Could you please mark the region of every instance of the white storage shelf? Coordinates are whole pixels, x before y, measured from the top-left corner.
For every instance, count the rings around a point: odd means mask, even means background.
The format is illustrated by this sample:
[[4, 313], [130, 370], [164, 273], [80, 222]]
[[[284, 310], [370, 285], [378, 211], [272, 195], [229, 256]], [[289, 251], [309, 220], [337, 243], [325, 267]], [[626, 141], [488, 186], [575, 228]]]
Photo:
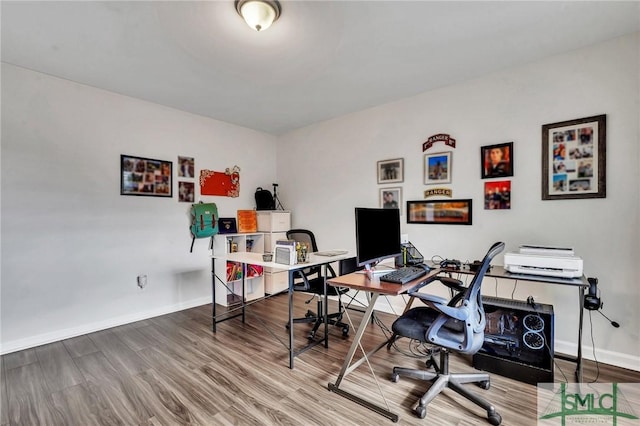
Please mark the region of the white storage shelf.
[[[215, 302], [220, 305], [227, 306], [241, 303], [242, 285], [242, 264], [235, 264], [235, 262], [229, 262], [223, 257], [214, 259], [216, 275], [215, 280]], [[264, 252], [264, 243], [265, 239], [263, 233], [241, 233], [236, 234], [215, 234], [213, 245], [213, 253], [217, 255], [235, 252]], [[245, 281], [245, 287], [244, 298], [245, 302], [265, 296], [265, 281], [264, 272], [260, 272], [256, 275], [251, 275], [251, 265], [247, 265], [248, 272]]]
[[[264, 232], [264, 248], [265, 252], [273, 252], [275, 244], [279, 240], [287, 240], [286, 232], [291, 228], [291, 212], [279, 210], [267, 210], [265, 211], [257, 211], [257, 228], [259, 232]], [[274, 294], [279, 293], [288, 289], [288, 273], [284, 271], [278, 270], [271, 268], [265, 268], [265, 293], [270, 294]]]

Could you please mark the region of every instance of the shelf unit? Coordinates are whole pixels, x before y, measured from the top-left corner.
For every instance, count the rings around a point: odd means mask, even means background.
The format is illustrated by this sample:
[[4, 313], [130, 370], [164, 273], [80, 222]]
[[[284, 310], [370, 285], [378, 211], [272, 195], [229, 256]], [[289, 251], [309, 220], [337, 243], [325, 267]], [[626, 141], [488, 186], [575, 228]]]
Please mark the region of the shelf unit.
[[[214, 258], [216, 275], [214, 279], [215, 283], [215, 303], [224, 306], [232, 306], [242, 303], [242, 290], [243, 264], [229, 261], [224, 258]], [[256, 233], [216, 234], [213, 241], [213, 254], [218, 255], [222, 253], [226, 255], [235, 252], [251, 252], [264, 253], [265, 237], [263, 233]], [[247, 302], [265, 296], [265, 280], [263, 268], [257, 265], [246, 265], [246, 272], [244, 291], [244, 301]]]
[[[266, 210], [268, 211], [257, 211], [257, 226], [259, 232], [264, 232], [264, 252], [273, 252], [276, 241], [281, 240], [287, 240], [286, 233], [291, 227], [291, 212], [287, 211], [273, 210], [275, 211]], [[275, 294], [284, 291], [288, 289], [288, 274], [283, 271], [279, 271], [266, 267], [264, 273], [265, 289], [265, 293], [270, 294]]]

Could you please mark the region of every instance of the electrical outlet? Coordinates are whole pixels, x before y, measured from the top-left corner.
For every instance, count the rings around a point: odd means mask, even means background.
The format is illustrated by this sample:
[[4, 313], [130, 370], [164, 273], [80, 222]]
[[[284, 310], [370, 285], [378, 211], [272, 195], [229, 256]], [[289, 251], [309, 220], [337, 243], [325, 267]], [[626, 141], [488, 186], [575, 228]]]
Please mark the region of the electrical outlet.
[[409, 241], [409, 239], [408, 234], [401, 234], [401, 243], [408, 243]]
[[137, 278], [137, 284], [140, 289], [142, 289], [146, 287], [147, 283], [147, 275], [139, 275]]

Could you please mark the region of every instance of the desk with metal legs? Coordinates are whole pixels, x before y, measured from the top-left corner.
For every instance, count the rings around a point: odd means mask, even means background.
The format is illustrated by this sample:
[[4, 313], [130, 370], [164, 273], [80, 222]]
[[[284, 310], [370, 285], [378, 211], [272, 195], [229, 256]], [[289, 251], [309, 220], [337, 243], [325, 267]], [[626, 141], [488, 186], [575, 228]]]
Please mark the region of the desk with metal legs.
[[[353, 273], [328, 280], [328, 284], [339, 287], [347, 287], [354, 290], [361, 290], [371, 294], [371, 299], [358, 327], [352, 343], [343, 363], [341, 370], [335, 383], [328, 383], [329, 390], [380, 414], [397, 423], [398, 415], [390, 411], [388, 407], [382, 407], [340, 388], [343, 379], [357, 368], [380, 349], [387, 345], [388, 341], [383, 342], [370, 351], [365, 353], [361, 358], [352, 363], [356, 351], [360, 346], [360, 342], [371, 317], [377, 300], [380, 295], [395, 296], [406, 293], [420, 284], [434, 279], [438, 275], [438, 270], [433, 270], [425, 276], [406, 284], [402, 285], [384, 282], [380, 282], [378, 277], [371, 278], [362, 273]], [[413, 297], [406, 306], [405, 311], [410, 309]]]
[[[286, 265], [273, 262], [263, 262], [261, 253], [245, 252], [239, 252], [220, 255], [214, 255], [212, 259], [212, 316], [213, 320], [212, 331], [216, 332], [217, 323], [241, 316], [245, 323], [245, 310], [247, 306], [271, 296], [262, 297], [246, 303], [243, 296], [239, 307], [231, 309], [222, 314], [224, 318], [219, 319], [216, 310], [216, 285], [215, 258], [224, 259], [231, 262], [237, 262], [243, 264], [242, 294], [244, 295], [245, 289], [246, 266], [250, 264], [286, 271], [288, 275], [288, 310], [289, 340], [287, 348], [289, 352], [289, 368], [294, 369], [294, 358], [309, 349], [321, 343], [328, 347], [328, 322], [324, 320], [324, 336], [318, 340], [314, 340], [303, 347], [296, 349], [294, 345], [293, 308], [293, 291], [296, 271], [314, 266], [323, 266], [324, 286], [324, 296], [323, 313], [318, 313], [326, 318], [328, 302], [326, 277], [329, 264], [348, 258], [349, 254], [330, 256], [318, 256], [310, 254], [308, 262], [294, 265]], [[236, 313], [233, 311], [241, 311]]]
[[[352, 363], [356, 351], [373, 312], [377, 298], [381, 295], [395, 296], [406, 293], [421, 283], [435, 280], [440, 273], [459, 273], [472, 274], [476, 273], [467, 269], [457, 270], [450, 270], [434, 268], [426, 276], [412, 282], [402, 285], [380, 282], [378, 278], [368, 278], [365, 274], [355, 273], [337, 277], [327, 281], [330, 285], [366, 291], [372, 294], [370, 303], [362, 318], [335, 383], [328, 383], [328, 389], [346, 398], [378, 413], [397, 423], [398, 415], [390, 411], [388, 407], [382, 407], [340, 388], [343, 379], [357, 368], [371, 356], [388, 344], [389, 340], [385, 341], [368, 352], [362, 351], [364, 355], [359, 359]], [[486, 273], [485, 277], [494, 277], [515, 280], [532, 281], [550, 284], [567, 285], [576, 287], [579, 291], [579, 299], [580, 317], [578, 329], [578, 344], [577, 355], [575, 359], [565, 358], [576, 362], [576, 377], [578, 382], [582, 382], [582, 333], [584, 289], [588, 287], [588, 282], [585, 277], [570, 279], [565, 279], [552, 277], [514, 274], [509, 273], [503, 267], [492, 266], [491, 270]], [[414, 298], [411, 298], [405, 308], [404, 313], [411, 307]]]

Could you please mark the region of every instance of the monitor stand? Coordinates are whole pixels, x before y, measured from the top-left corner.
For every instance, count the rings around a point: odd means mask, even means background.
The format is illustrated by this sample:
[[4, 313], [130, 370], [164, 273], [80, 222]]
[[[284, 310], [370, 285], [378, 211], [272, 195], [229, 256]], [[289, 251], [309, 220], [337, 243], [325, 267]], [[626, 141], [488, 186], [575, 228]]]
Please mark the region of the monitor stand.
[[380, 276], [390, 272], [394, 269], [386, 265], [382, 265], [378, 264], [373, 266], [370, 264], [365, 264], [364, 269], [360, 271], [356, 271], [360, 273], [366, 274], [369, 276]]

